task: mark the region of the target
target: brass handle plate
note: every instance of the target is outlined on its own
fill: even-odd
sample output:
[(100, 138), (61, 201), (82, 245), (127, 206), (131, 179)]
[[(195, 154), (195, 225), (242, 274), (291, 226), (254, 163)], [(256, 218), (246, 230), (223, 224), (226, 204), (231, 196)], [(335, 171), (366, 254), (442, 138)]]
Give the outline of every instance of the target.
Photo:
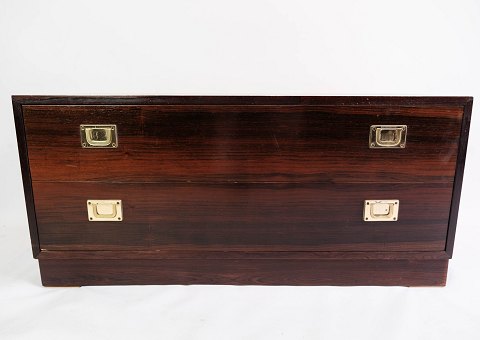
[(370, 133), (369, 142), (370, 148), (406, 148), (407, 125), (372, 125), (370, 128)]
[(399, 204), (399, 200), (364, 200), (364, 221), (368, 222), (385, 221), (398, 221)]
[(118, 222), (123, 220), (122, 200), (87, 200), (88, 221), (114, 221)]
[(89, 125), (81, 124), (80, 127), (81, 144), (83, 148), (115, 148), (118, 146), (117, 137), (117, 129), (116, 125)]

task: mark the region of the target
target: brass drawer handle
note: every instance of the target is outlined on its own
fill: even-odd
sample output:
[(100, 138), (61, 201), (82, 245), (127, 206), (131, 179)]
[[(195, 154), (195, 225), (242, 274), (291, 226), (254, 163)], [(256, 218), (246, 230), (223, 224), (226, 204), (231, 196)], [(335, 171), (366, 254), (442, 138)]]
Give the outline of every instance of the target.
[(364, 221), (368, 222), (383, 221), (398, 221), (399, 204), (399, 200), (364, 200)]
[(123, 219), (122, 200), (87, 200), (87, 205), (88, 217), (89, 221), (122, 221)]
[(407, 125), (372, 125), (370, 128), (370, 135), (369, 142), (370, 148), (405, 148), (406, 144)]
[(86, 125), (82, 124), (80, 126), (81, 144), (83, 148), (115, 148), (118, 146), (117, 137), (117, 130), (116, 125)]

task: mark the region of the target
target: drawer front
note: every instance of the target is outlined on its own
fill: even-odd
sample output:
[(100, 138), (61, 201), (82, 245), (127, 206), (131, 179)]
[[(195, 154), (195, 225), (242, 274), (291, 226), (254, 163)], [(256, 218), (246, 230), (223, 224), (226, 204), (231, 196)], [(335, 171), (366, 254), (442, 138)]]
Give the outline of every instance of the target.
[[(23, 110), (30, 168), (33, 181), (72, 181), (169, 182), (317, 182), (322, 183), (427, 182), (432, 183), (453, 182), (463, 107), (374, 107), (370, 106), (208, 105), (31, 105), (24, 105)], [(116, 124), (118, 133), (118, 147), (109, 149), (81, 148), (79, 128), (81, 124)], [(408, 125), (406, 147), (395, 149), (373, 149), (369, 147), (370, 125)]]
[[(41, 248), (49, 250), (192, 249), (243, 250), (286, 250), (351, 251), (440, 251), (444, 249), (447, 231), (452, 187), (451, 183), (427, 184), (374, 184), (368, 183), (342, 184), (220, 183), (188, 184), (168, 183), (62, 183), (34, 182), (33, 186)], [(364, 222), (363, 217), (363, 205), (365, 199), (398, 199), (400, 203), (398, 220), (394, 222)], [(123, 220), (119, 222), (88, 222), (86, 202), (90, 199), (121, 199), (123, 207)]]

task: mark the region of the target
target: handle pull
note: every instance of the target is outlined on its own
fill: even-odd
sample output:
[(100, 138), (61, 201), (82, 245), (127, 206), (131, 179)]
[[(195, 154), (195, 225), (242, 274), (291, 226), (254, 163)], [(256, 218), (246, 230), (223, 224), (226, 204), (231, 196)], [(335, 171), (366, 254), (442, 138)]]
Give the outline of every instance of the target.
[(370, 128), (370, 137), (369, 142), (370, 148), (405, 148), (406, 144), (407, 125), (372, 125)]
[(122, 200), (87, 200), (87, 205), (88, 217), (89, 221), (122, 221), (123, 219)]
[(398, 221), (399, 204), (399, 200), (364, 200), (364, 221), (368, 222), (383, 221)]
[(116, 148), (118, 144), (117, 141), (117, 130), (116, 125), (86, 125), (82, 124), (80, 126), (81, 144), (83, 148)]

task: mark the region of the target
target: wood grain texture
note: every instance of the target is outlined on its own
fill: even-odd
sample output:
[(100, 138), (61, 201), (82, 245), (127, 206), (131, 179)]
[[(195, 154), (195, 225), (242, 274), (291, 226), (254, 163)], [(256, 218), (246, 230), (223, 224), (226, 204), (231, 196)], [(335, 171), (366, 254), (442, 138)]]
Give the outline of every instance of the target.
[[(454, 177), (463, 107), (387, 107), (254, 105), (242, 106), (223, 105), (105, 106), (58, 106), (24, 106), (26, 128), (32, 177), (34, 181), (68, 181), (74, 178), (79, 181), (163, 182), (167, 181), (186, 182), (322, 182), (341, 183), (364, 182), (453, 182)], [(119, 147), (115, 149), (82, 149), (80, 143), (79, 124), (117, 124), (119, 136)], [(406, 149), (370, 149), (368, 144), (369, 128), (375, 124), (408, 124), (407, 145)]]
[[(33, 182), (42, 250), (79, 249), (168, 249), (234, 249), (326, 251), (444, 251), (448, 223), (452, 184), (323, 184), (213, 183), (209, 184), (147, 183), (59, 183)], [(87, 199), (122, 199), (124, 220), (120, 222), (88, 222), (86, 204)], [(395, 222), (363, 222), (363, 203), (365, 199), (400, 199), (399, 219)]]
[(73, 260), (39, 259), (43, 286), (119, 285), (140, 284), (216, 284), (239, 285), (368, 285), (401, 286), (445, 286), (448, 260), (321, 260), (263, 259), (250, 260), (210, 259), (175, 259), (165, 260), (143, 259), (77, 259)]

